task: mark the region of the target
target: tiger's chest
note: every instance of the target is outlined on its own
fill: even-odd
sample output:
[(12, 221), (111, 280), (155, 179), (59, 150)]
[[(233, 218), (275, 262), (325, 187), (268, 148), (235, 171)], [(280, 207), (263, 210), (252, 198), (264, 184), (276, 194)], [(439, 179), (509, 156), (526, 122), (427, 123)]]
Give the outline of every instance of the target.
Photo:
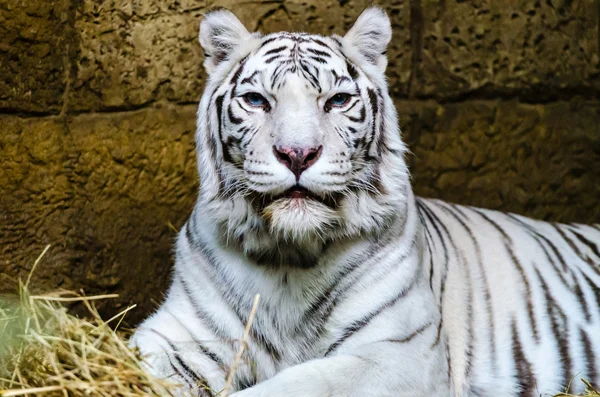
[[(262, 368), (268, 368), (272, 365), (278, 372), (286, 368), (315, 359), (331, 357), (343, 353), (357, 344), (374, 343), (381, 339), (400, 340), (410, 334), (410, 330), (427, 319), (435, 322), (439, 317), (440, 312), (419, 261), (420, 252), (416, 245), (409, 249), (393, 244), (387, 244), (376, 249), (358, 250), (335, 263), (324, 264), (314, 277), (288, 275), (285, 285), (278, 284), (276, 288), (262, 288), (270, 293), (260, 296), (263, 300), (253, 325), (255, 341), (263, 341), (260, 349), (269, 351), (269, 362)], [(271, 376), (265, 371), (264, 376)], [(349, 256), (352, 260), (346, 261)]]

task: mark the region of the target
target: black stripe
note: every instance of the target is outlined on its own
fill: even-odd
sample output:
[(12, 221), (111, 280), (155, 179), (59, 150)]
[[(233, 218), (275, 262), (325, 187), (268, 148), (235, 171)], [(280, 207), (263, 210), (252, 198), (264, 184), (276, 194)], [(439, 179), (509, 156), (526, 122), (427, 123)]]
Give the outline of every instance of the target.
[(319, 39), (313, 39), (312, 42), (322, 46), (332, 51), (333, 51), (330, 46), (321, 40)]
[[(429, 222), (433, 227), (442, 245), (442, 251), (444, 254), (444, 268), (443, 272), (441, 276), (440, 287), (440, 298), (438, 303), (443, 312), (443, 298), (445, 291), (446, 281), (449, 263), (448, 247), (438, 225), (441, 221), (433, 214), (423, 201), (417, 199), (417, 206), (418, 210), (422, 212), (429, 221)], [(426, 223), (423, 227), (427, 228)]]
[[(505, 214), (507, 217), (526, 229), (532, 236), (537, 243), (541, 248), (555, 273), (560, 279), (564, 285), (571, 289), (578, 300), (580, 304), (588, 322), (591, 320), (591, 313), (584, 295), (576, 275), (574, 275), (572, 270), (568, 266), (562, 255), (551, 241), (529, 225), (512, 214)], [(552, 250), (554, 254), (561, 264), (564, 271), (561, 271), (546, 248), (547, 244)], [(565, 273), (571, 275), (573, 287), (567, 281), (564, 275)]]
[(242, 146), (242, 149), (245, 150), (249, 145), (252, 141), (253, 139), (260, 129), (257, 126), (255, 129), (250, 131), (251, 133), (245, 135), (245, 141)]
[[(476, 258), (483, 284), (484, 296), (486, 304), (486, 315), (488, 324), (486, 328), (490, 330), (490, 347), (492, 355), (492, 365), (495, 370), (497, 362), (495, 343), (495, 328), (492, 303), (491, 302), (491, 294), (486, 271), (483, 262), (481, 248), (471, 229), (457, 214), (460, 214), (467, 221), (469, 221), (469, 217), (456, 206), (446, 203), (442, 203), (442, 208), (458, 222), (468, 234), (475, 248)], [(474, 328), (472, 315), (470, 315), (470, 328), (469, 333), (471, 338), (473, 338), (473, 332)], [(471, 359), (468, 363), (470, 369), (472, 363)], [(471, 294), (471, 299), (473, 299), (473, 294)]]
[(357, 69), (348, 61), (350, 60), (346, 60), (346, 64), (347, 70), (351, 78), (355, 81), (358, 79), (359, 75)]
[(441, 332), (443, 325), (443, 315), (442, 315), (438, 324), (436, 333), (436, 337), (432, 345), (431, 344), (431, 349), (438, 345), (441, 339)]
[[(550, 290), (538, 270), (534, 269), (538, 278), (539, 279), (545, 296), (546, 302), (547, 316), (550, 321), (551, 327), (558, 350), (561, 357), (561, 364), (563, 368), (563, 375), (562, 380), (558, 383), (565, 385), (571, 381), (571, 373), (572, 361), (569, 352), (569, 348), (568, 331), (566, 321), (566, 317), (552, 296)], [(560, 329), (559, 321), (561, 321), (564, 329)]]
[(592, 385), (597, 388), (599, 386), (598, 379), (598, 374), (596, 366), (596, 356), (593, 347), (593, 345), (590, 339), (585, 330), (580, 329), (580, 338), (584, 347), (585, 357), (587, 364), (586, 372), (585, 376)]
[(202, 385), (207, 386), (206, 382), (203, 378), (198, 376), (181, 358), (179, 354), (180, 353), (175, 353), (173, 356), (176, 361), (186, 374), (188, 374), (190, 378), (192, 378), (194, 386), (198, 387)]
[(230, 105), (228, 107), (228, 116), (231, 122), (232, 123), (237, 125), (242, 123), (244, 120), (235, 116), (233, 113), (232, 105), (234, 105), (231, 102)]
[(407, 343), (409, 342), (417, 336), (424, 332), (427, 328), (428, 328), (433, 324), (430, 322), (428, 322), (407, 336), (399, 339), (390, 339), (384, 340), (384, 342), (401, 343)]
[[(342, 287), (342, 282), (352, 275), (355, 271), (359, 270), (362, 263), (366, 258), (357, 258), (359, 259), (348, 264), (335, 278), (331, 284), (318, 299), (313, 302), (302, 318), (299, 324), (309, 324), (311, 319), (318, 319), (322, 325), (319, 329), (324, 329), (326, 321), (333, 310), (340, 296), (349, 289), (350, 289), (353, 284), (351, 281)], [(356, 281), (360, 277), (355, 277), (352, 281)]]
[(243, 68), (248, 58), (248, 56), (245, 56), (239, 63), (239, 65), (236, 70), (234, 74), (233, 72), (232, 78), (230, 80), (230, 84), (232, 84), (236, 85), (239, 78), (243, 70)]
[[(244, 301), (241, 296), (230, 288), (224, 288), (234, 284), (220, 268), (219, 263), (214, 257), (210, 249), (199, 241), (199, 252), (203, 254), (209, 266), (206, 267), (208, 276), (212, 284), (216, 286), (221, 295), (238, 318), (242, 326), (245, 326), (248, 320), (247, 317), (251, 310), (249, 304), (243, 307)], [(280, 360), (281, 356), (281, 352), (267, 339), (265, 335), (261, 333), (254, 323), (250, 331), (251, 337), (265, 350), (269, 353), (274, 360)]]
[(218, 135), (221, 142), (224, 142), (224, 138), (222, 132), (222, 114), (224, 95), (222, 95), (217, 97), (215, 101), (217, 113), (218, 123)]
[(251, 387), (255, 385), (257, 382), (256, 378), (254, 374), (255, 371), (251, 371), (253, 374), (253, 379), (250, 379), (244, 376), (238, 371), (235, 375), (235, 379), (233, 384), (234, 386), (233, 390), (238, 391), (240, 391)]
[(598, 308), (599, 312), (600, 310), (600, 286), (596, 285), (584, 272), (581, 273), (585, 280), (588, 285), (592, 291), (595, 297), (595, 303), (591, 306)]
[(320, 57), (330, 58), (331, 56), (331, 54), (327, 52), (314, 49), (310, 48), (306, 48), (307, 51), (312, 53)]
[(366, 117), (366, 110), (364, 106), (362, 106), (360, 110), (360, 115), (359, 117), (347, 116), (347, 118), (354, 122), (364, 122), (364, 121)]
[(315, 56), (309, 56), (308, 58), (317, 62), (321, 64), (327, 64), (328, 62), (329, 61), (324, 58)]
[(379, 108), (377, 95), (373, 89), (369, 88), (370, 89), (367, 89), (369, 100), (370, 103), (372, 108), (372, 113), (374, 117), (378, 112)]
[(555, 229), (563, 239), (569, 246), (579, 258), (580, 258), (589, 265), (589, 266), (596, 274), (600, 275), (600, 267), (595, 264), (591, 260), (588, 256), (584, 256), (580, 249), (576, 245), (561, 229), (559, 224), (552, 224)]
[(600, 258), (600, 251), (598, 250), (598, 246), (581, 234), (572, 229), (569, 229), (570, 232), (574, 234), (577, 239), (584, 244), (588, 246), (597, 257)]
[[(215, 137), (213, 132), (211, 107), (213, 103), (213, 99), (217, 92), (217, 89), (210, 94), (211, 99), (206, 109), (206, 118), (205, 141), (206, 147), (208, 151), (208, 157), (212, 162), (217, 163), (217, 139), (220, 139), (220, 135)], [(215, 171), (218, 181), (218, 195), (222, 197), (225, 190), (225, 178), (220, 169), (220, 167), (216, 167)], [(220, 131), (217, 132), (220, 134)]]
[[(194, 235), (193, 236), (193, 231), (190, 224), (191, 223), (189, 219), (188, 222), (187, 221), (185, 227), (186, 233), (186, 237), (190, 246), (190, 247), (194, 248), (196, 239)], [(189, 218), (191, 219), (193, 216)]]
[(265, 60), (264, 63), (269, 64), (276, 60), (283, 58), (283, 56), (281, 55), (275, 55)]
[(270, 43), (276, 40), (280, 39), (280, 37), (278, 36), (274, 36), (263, 40), (259, 48), (261, 48)]
[(430, 289), (434, 290), (432, 284), (434, 272), (433, 259), (432, 250), (431, 246), (433, 239), (431, 234), (429, 230), (426, 226), (426, 221), (421, 210), (419, 208), (420, 202), (419, 204), (420, 199), (418, 197), (415, 202), (417, 207), (417, 214), (425, 232), (425, 243), (427, 247), (429, 256), (429, 281)]
[[(361, 101), (358, 99), (356, 99), (353, 104), (341, 112), (343, 113), (347, 113), (355, 107)], [(364, 110), (364, 107), (363, 108)]]
[(222, 117), (224, 95), (220, 95), (222, 96), (217, 97), (215, 102), (216, 106), (218, 121), (218, 134), (221, 141), (223, 161), (227, 162), (232, 163), (234, 162), (229, 149), (228, 142), (224, 139), (222, 124), (223, 124)]
[(573, 286), (574, 291), (573, 291), (575, 296), (579, 302), (587, 322), (589, 323), (592, 319), (591, 318), (591, 313), (586, 301), (585, 298), (584, 294), (579, 283), (579, 281), (577, 277), (575, 277), (574, 280), (574, 288)]
[(386, 302), (376, 310), (370, 313), (361, 319), (354, 322), (343, 330), (342, 336), (329, 346), (324, 355), (327, 356), (333, 352), (346, 340), (366, 326), (377, 316), (385, 310), (394, 306), (398, 301), (409, 293), (417, 282), (416, 275), (406, 287), (396, 296)]
[(302, 73), (307, 80), (309, 80), (309, 81), (313, 87), (317, 89), (320, 94), (322, 91), (319, 82), (317, 78), (309, 69), (305, 62), (300, 62), (300, 66)]
[(276, 54), (288, 48), (288, 46), (284, 45), (282, 45), (282, 46), (274, 48), (265, 52), (263, 55), (264, 56), (270, 55), (272, 54)]
[(445, 341), (445, 345), (447, 364), (447, 378), (448, 382), (451, 382), (453, 370), (452, 367), (452, 358), (450, 350), (450, 344), (448, 338), (446, 334)]
[(254, 78), (257, 74), (261, 73), (261, 71), (255, 70), (250, 76), (246, 77), (240, 81), (240, 85), (252, 82)]
[(377, 95), (374, 90), (369, 88), (367, 91), (372, 110), (372, 128), (371, 135), (369, 138), (369, 144), (371, 144), (374, 140), (378, 153), (381, 154), (381, 139), (383, 139), (383, 133), (380, 129), (380, 134), (377, 134), (377, 124), (378, 118), (382, 123), (385, 117), (378, 117), (379, 111), (379, 99)]
[(588, 322), (590, 321), (591, 317), (590, 311), (576, 276), (574, 276), (572, 271), (567, 272), (573, 277), (572, 287), (566, 279), (563, 272), (559, 267), (546, 247), (547, 244), (552, 248), (558, 260), (562, 262), (563, 269), (567, 266), (562, 256), (552, 242), (542, 235), (528, 224), (524, 222), (512, 214), (503, 214), (525, 229), (539, 246), (542, 250), (548, 262), (552, 267), (555, 274), (567, 288), (570, 288), (579, 302)]
[[(170, 347), (173, 351), (173, 357), (177, 363), (183, 370), (188, 377), (185, 377), (181, 373), (180, 371), (176, 371), (184, 378), (192, 378), (191, 389), (201, 388), (201, 390), (207, 393), (210, 397), (214, 397), (208, 388), (208, 383), (204, 377), (200, 376), (187, 365), (181, 358), (179, 352), (177, 348), (168, 338), (158, 331), (151, 328), (150, 331), (151, 331), (163, 339)], [(167, 355), (170, 363), (173, 369), (178, 370), (171, 361), (169, 355)]]
[[(228, 339), (224, 334), (217, 324), (213, 322), (211, 317), (203, 310), (193, 297), (187, 283), (179, 276), (185, 294), (195, 313), (205, 326), (206, 326), (211, 330), (212, 334), (223, 340)], [(227, 366), (221, 358), (217, 354), (212, 352), (206, 347), (195, 337), (190, 329), (174, 315), (172, 315), (188, 333), (201, 351), (209, 358), (217, 364), (223, 371), (227, 372)]]
[(279, 64), (276, 68), (274, 72), (272, 73), (270, 81), (271, 86), (271, 90), (275, 89), (275, 88), (280, 77), (281, 76), (286, 72), (286, 69), (283, 64)]
[[(467, 292), (466, 303), (467, 306), (465, 311), (467, 316), (466, 327), (467, 339), (464, 353), (466, 358), (466, 363), (464, 375), (466, 379), (470, 379), (471, 365), (472, 365), (474, 333), (473, 314), (473, 290), (472, 279), (468, 263), (467, 262), (462, 251), (456, 247), (451, 238), (450, 241), (456, 254), (456, 259), (463, 267), (466, 275), (467, 287), (465, 290)], [(447, 213), (453, 216), (459, 221), (460, 221), (456, 215), (449, 211), (443, 206), (441, 202), (437, 202), (438, 206)], [(449, 233), (445, 226), (444, 227), (445, 232), (449, 235)]]
[(495, 229), (501, 234), (504, 247), (508, 254), (512, 262), (518, 271), (525, 287), (527, 310), (533, 333), (534, 338), (538, 344), (540, 339), (538, 330), (537, 321), (535, 317), (532, 298), (531, 286), (524, 269), (513, 248), (514, 244), (512, 239), (504, 229), (480, 210), (475, 208), (470, 208), (475, 212), (481, 216), (485, 220)]
[(536, 395), (536, 389), (535, 378), (530, 364), (525, 356), (519, 337), (516, 324), (514, 317), (511, 325), (513, 356), (515, 363), (515, 368), (517, 373), (515, 381), (519, 386), (520, 391), (519, 396), (530, 397)]
[(544, 236), (540, 235), (540, 238), (545, 241), (561, 264), (563, 272), (567, 273), (568, 274), (572, 274), (571, 270), (569, 267), (562, 254), (553, 242)]
[[(379, 255), (386, 255), (386, 251), (382, 251), (382, 248), (390, 242), (384, 239), (380, 239), (377, 243), (370, 246), (361, 256), (346, 264), (321, 296), (311, 306), (305, 313), (299, 324), (305, 324), (302, 330), (308, 329), (307, 324), (311, 325), (311, 321), (317, 320), (316, 328), (313, 333), (314, 339), (318, 339), (324, 331), (327, 321), (337, 304), (345, 295), (361, 278), (369, 269), (368, 263), (372, 262), (376, 262)], [(402, 257), (397, 260), (399, 264), (410, 254), (415, 247), (414, 241), (411, 246), (411, 250)]]
[(194, 387), (193, 382), (189, 380), (187, 375), (186, 377), (174, 364), (169, 354), (166, 354), (167, 359), (171, 368), (174, 373), (172, 376), (176, 375), (183, 379), (189, 388), (190, 389), (194, 389)]
[(555, 224), (551, 224), (554, 228), (563, 239), (575, 253), (577, 256), (583, 259), (584, 258), (582, 253), (576, 245), (566, 234), (560, 227), (560, 225)]

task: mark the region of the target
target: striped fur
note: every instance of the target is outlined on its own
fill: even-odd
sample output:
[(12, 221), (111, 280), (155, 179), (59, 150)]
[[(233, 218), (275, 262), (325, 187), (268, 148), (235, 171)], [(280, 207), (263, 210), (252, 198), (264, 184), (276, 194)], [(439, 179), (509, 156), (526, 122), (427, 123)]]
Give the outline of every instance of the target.
[[(227, 10), (209, 13), (201, 25), (200, 41), (204, 49), (209, 80), (198, 111), (198, 168), (201, 184), (197, 205), (178, 237), (172, 285), (161, 308), (141, 325), (131, 342), (148, 355), (150, 371), (184, 384), (181, 395), (215, 396), (225, 386), (256, 292), (262, 299), (247, 342), (247, 351), (233, 379), (234, 397), (283, 396), (536, 396), (560, 391), (573, 380), (583, 376), (597, 385), (600, 379), (600, 226), (550, 224), (515, 215), (417, 198), (412, 194), (397, 118), (385, 81), (385, 49), (392, 35), (389, 20), (380, 9), (366, 9), (346, 36), (326, 37), (301, 33), (252, 34)], [(274, 145), (323, 146), (320, 158), (298, 177), (274, 158)], [(284, 193), (298, 184), (311, 193), (311, 198), (290, 198)], [(350, 94), (347, 102), (330, 100), (337, 93)], [(581, 383), (571, 384), (576, 392)]]

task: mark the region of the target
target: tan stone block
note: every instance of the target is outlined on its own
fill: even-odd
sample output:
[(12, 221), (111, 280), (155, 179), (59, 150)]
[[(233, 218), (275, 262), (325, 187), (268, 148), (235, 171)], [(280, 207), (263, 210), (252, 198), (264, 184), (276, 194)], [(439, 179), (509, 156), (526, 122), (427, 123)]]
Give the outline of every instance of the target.
[[(12, 282), (0, 285), (0, 293), (10, 291), (14, 292), (19, 276), (24, 281), (33, 263), (46, 244), (60, 244), (69, 227), (67, 218), (72, 197), (72, 193), (67, 176), (69, 172), (69, 159), (65, 152), (67, 134), (64, 123), (55, 117), (39, 119), (24, 119), (13, 116), (1, 116), (0, 153), (2, 153), (2, 166), (0, 172), (0, 273), (10, 274)], [(55, 288), (61, 285), (60, 277), (54, 277), (53, 271), (57, 268), (67, 271), (54, 250), (50, 250), (48, 258), (40, 264), (40, 269), (35, 275), (37, 280), (47, 280), (34, 285), (38, 287), (55, 283)]]
[(75, 25), (79, 35), (79, 55), (69, 108), (75, 110), (118, 108), (133, 108), (163, 99), (179, 102), (195, 102), (199, 101), (203, 81), (201, 49), (197, 41), (198, 28), (202, 13), (201, 9), (187, 9), (183, 7), (173, 10), (161, 5), (166, 3), (148, 1), (124, 2), (118, 3), (114, 1), (98, 2), (90, 0), (84, 2)]
[(408, 94), (413, 52), (411, 43), (410, 22), (410, 2), (399, 0), (380, 1), (379, 3), (386, 11), (391, 19), (393, 32), (392, 40), (388, 47), (388, 65), (386, 73), (388, 79), (389, 91), (392, 96), (397, 97), (406, 97)]
[(470, 93), (476, 93), (483, 96), (502, 95), (517, 95), (521, 97), (544, 98), (552, 97), (561, 93), (591, 96), (600, 88), (598, 34), (597, 22), (599, 9), (596, 0), (580, 0), (567, 2), (523, 0), (485, 0), (448, 2), (439, 0), (422, 0), (421, 7), (423, 18), (422, 30), (423, 42), (416, 95), (440, 98), (460, 97)]
[[(198, 29), (202, 16), (207, 10), (202, 2), (187, 1), (171, 5), (155, 0), (124, 1), (120, 0), (105, 1), (85, 0), (77, 16), (75, 28), (79, 35), (79, 54), (76, 64), (77, 72), (72, 85), (69, 109), (77, 111), (103, 109), (135, 108), (160, 100), (167, 100), (182, 103), (196, 103), (200, 99), (205, 75), (202, 68), (203, 56), (197, 40)], [(330, 0), (315, 2), (299, 1), (242, 3), (231, 0), (221, 0), (213, 3), (212, 7), (224, 7), (233, 11), (249, 29), (269, 33), (283, 30), (294, 31), (305, 31), (324, 34), (344, 34), (362, 10), (371, 3), (366, 0), (342, 2)], [(405, 2), (390, 1), (382, 5), (391, 13), (395, 35), (389, 49), (389, 72), (391, 91), (402, 96), (410, 76), (410, 63), (411, 59), (409, 27), (409, 10)]]
[(168, 281), (174, 230), (182, 225), (192, 209), (198, 189), (193, 141), (196, 105), (179, 107), (168, 106), (121, 113), (78, 115), (67, 120), (57, 117), (34, 119), (5, 116), (0, 118), (4, 130), (0, 137), (0, 150), (3, 154), (3, 166), (0, 171), (0, 272), (11, 275), (12, 282), (0, 285), (0, 293), (14, 290), (17, 278), (25, 279), (31, 266), (46, 244), (53, 245), (36, 271), (32, 286), (37, 290), (64, 288), (76, 290), (83, 288), (88, 294), (114, 292), (122, 296), (118, 300), (101, 302), (100, 307), (103, 312), (113, 314), (125, 305), (136, 303), (142, 305), (129, 320), (135, 321), (144, 316), (153, 304), (148, 299), (146, 292), (163, 290)]
[[(443, 110), (432, 111), (436, 105), (421, 102), (397, 101), (401, 120), (412, 120), (408, 128), (402, 128), (412, 153), (407, 156), (414, 179), (417, 194), (464, 204), (515, 212), (539, 218), (560, 221), (600, 222), (600, 209), (597, 198), (600, 194), (600, 108), (596, 103), (584, 101), (562, 102), (546, 105), (530, 105), (513, 102), (476, 101), (443, 105)], [(564, 205), (565, 212), (555, 210)]]
[(51, 113), (57, 113), (61, 110), (63, 93), (66, 87), (66, 79), (67, 47), (70, 41), (68, 31), (69, 9), (67, 0), (56, 1), (38, 0), (21, 1), (15, 0), (4, 1), (0, 7), (0, 109), (7, 109), (13, 111)]
[(74, 153), (80, 153), (73, 167), (73, 178), (78, 192), (72, 206), (78, 209), (77, 219), (72, 221), (73, 235), (86, 237), (83, 243), (94, 248), (80, 260), (84, 266), (78, 281), (97, 291), (118, 291), (122, 299), (104, 310), (112, 311), (125, 304), (135, 303), (142, 304), (142, 308), (131, 319), (138, 319), (153, 305), (148, 300), (147, 291), (159, 291), (164, 289), (172, 263), (171, 248), (175, 234), (174, 228), (179, 229), (193, 208), (198, 188), (193, 140), (195, 128), (196, 105), (181, 107), (168, 106), (108, 115), (101, 114), (77, 116), (69, 124)]

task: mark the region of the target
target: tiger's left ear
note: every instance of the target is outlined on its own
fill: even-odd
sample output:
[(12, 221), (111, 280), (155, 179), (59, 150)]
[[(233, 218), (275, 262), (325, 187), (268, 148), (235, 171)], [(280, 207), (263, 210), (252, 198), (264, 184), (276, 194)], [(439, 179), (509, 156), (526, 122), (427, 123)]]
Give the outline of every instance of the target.
[(205, 56), (204, 65), (206, 70), (209, 74), (222, 62), (230, 59), (232, 54), (246, 42), (258, 34), (250, 34), (239, 19), (232, 12), (223, 9), (206, 13), (200, 25), (199, 41), (204, 51)]
[(371, 7), (362, 12), (352, 27), (342, 39), (344, 49), (356, 50), (365, 60), (374, 65), (383, 73), (387, 65), (386, 50), (392, 36), (391, 24), (388, 16), (381, 8), (375, 7)]

